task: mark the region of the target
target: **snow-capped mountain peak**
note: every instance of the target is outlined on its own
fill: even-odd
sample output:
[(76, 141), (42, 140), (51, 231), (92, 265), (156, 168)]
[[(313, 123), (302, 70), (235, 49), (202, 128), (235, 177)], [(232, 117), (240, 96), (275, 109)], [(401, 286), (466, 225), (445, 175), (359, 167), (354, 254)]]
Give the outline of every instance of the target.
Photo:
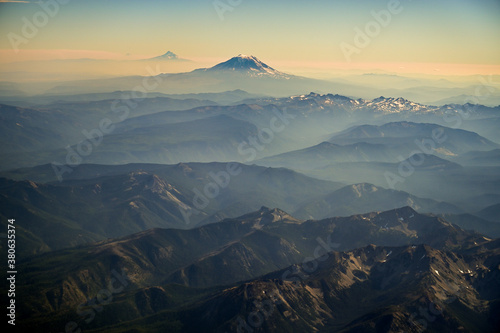
[(320, 109), (327, 110), (342, 110), (349, 113), (356, 112), (366, 112), (382, 114), (393, 114), (397, 113), (404, 114), (422, 114), (436, 112), (441, 114), (456, 110), (452, 107), (447, 108), (443, 107), (440, 108), (432, 105), (424, 105), (399, 97), (379, 97), (371, 100), (363, 99), (355, 99), (336, 94), (320, 94), (312, 92), (308, 94), (290, 96), (286, 98), (286, 103), (295, 103), (300, 102), (302, 106), (308, 103)]
[(166, 53), (160, 56), (161, 58), (168, 59), (178, 59), (178, 56), (174, 53), (170, 51), (167, 51)]
[(162, 55), (155, 57), (147, 59), (144, 60), (166, 61), (188, 61), (185, 59), (179, 58), (178, 55), (171, 51), (168, 51)]
[(289, 79), (290, 75), (281, 72), (271, 67), (264, 63), (254, 56), (250, 55), (239, 54), (239, 55), (232, 58), (224, 62), (218, 64), (213, 67), (207, 69), (207, 71), (214, 72), (220, 71), (221, 72), (235, 72), (248, 75), (254, 77), (263, 77), (284, 78)]
[(247, 59), (253, 59), (258, 61), (258, 59), (256, 57), (243, 54), (238, 54), (240, 55), (236, 56), (236, 58)]
[(404, 111), (423, 111), (429, 107), (427, 107), (422, 105), (418, 103), (413, 102), (400, 97), (398, 98), (391, 97), (387, 98), (382, 96), (377, 98), (370, 101), (366, 101), (366, 106), (373, 107), (385, 113), (392, 113)]

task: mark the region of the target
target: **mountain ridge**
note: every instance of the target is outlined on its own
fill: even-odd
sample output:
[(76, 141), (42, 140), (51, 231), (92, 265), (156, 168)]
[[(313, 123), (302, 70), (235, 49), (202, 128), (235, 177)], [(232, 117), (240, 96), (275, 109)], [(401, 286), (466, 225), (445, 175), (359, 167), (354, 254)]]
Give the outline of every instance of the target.
[(237, 56), (233, 57), (226, 61), (209, 68), (198, 69), (193, 72), (232, 72), (242, 74), (251, 77), (268, 77), (276, 79), (291, 79), (293, 76), (279, 71), (267, 65), (254, 56), (240, 54)]
[[(468, 323), (459, 319), (463, 309), (472, 316), (481, 313), (483, 331), (490, 331), (494, 325), (494, 302), (500, 295), (493, 293), (498, 284), (490, 284), (499, 273), (496, 269), (500, 259), (498, 244), (477, 234), (465, 232), (439, 218), (421, 215), (408, 207), (382, 212), (298, 223), (275, 222), (262, 225), (259, 218), (284, 211), (263, 207), (259, 210), (235, 219), (190, 230), (153, 229), (119, 239), (104, 241), (78, 250), (60, 251), (39, 257), (43, 262), (31, 258), (22, 264), (26, 276), (23, 283), (34, 283), (29, 297), (32, 311), (38, 311), (52, 304), (50, 312), (56, 313), (55, 322), (66, 322), (65, 309), (72, 310), (85, 294), (80, 288), (98, 291), (102, 282), (96, 278), (111, 269), (122, 270), (129, 280), (128, 292), (117, 295), (118, 301), (104, 307), (105, 311), (98, 324), (110, 323), (120, 333), (124, 321), (128, 327), (142, 327), (165, 322), (164, 311), (175, 311), (184, 328), (171, 331), (194, 332), (202, 327), (206, 331), (234, 330), (240, 322), (237, 318), (259, 310), (254, 303), (268, 300), (273, 294), (277, 297), (274, 315), (265, 320), (263, 330), (286, 329), (286, 318), (295, 318), (294, 327), (325, 328), (335, 331), (355, 332), (356, 327), (367, 328), (372, 320), (382, 325), (384, 316), (391, 313), (393, 329), (412, 328), (411, 314), (423, 304), (436, 304), (441, 310), (442, 318), (431, 332), (447, 327), (473, 327), (477, 322)], [(249, 267), (262, 265), (260, 253), (276, 253), (276, 245), (287, 253), (274, 258), (265, 255), (271, 262), (278, 259), (282, 266), (267, 265), (267, 274), (240, 280)], [(32, 264), (34, 272), (45, 269), (44, 280), (57, 276), (65, 285), (65, 290), (53, 285), (41, 295), (31, 271), (26, 268)], [(312, 268), (300, 261), (319, 244), (314, 240), (320, 234), (328, 251), (318, 252)], [(78, 257), (86, 263), (75, 272), (71, 265), (60, 265), (62, 257), (68, 259)], [(228, 270), (223, 264), (241, 255), (250, 256), (238, 259), (240, 269)], [(185, 292), (192, 297), (192, 303), (171, 302)], [(22, 324), (47, 326), (47, 320), (34, 318)], [(396, 233), (407, 238), (406, 244), (394, 244)], [(368, 307), (362, 311), (358, 311), (360, 294)], [(210, 276), (211, 285), (223, 282), (219, 288), (202, 283)], [(390, 238), (376, 240), (374, 230)], [(371, 234), (357, 231), (371, 224)], [(237, 277), (241, 282), (227, 280), (229, 276)], [(206, 287), (196, 291), (190, 288), (197, 285)], [(118, 323), (105, 318), (124, 318)], [(293, 248), (304, 248), (295, 256)], [(381, 301), (386, 314), (379, 313)], [(174, 286), (172, 282), (191, 287)], [(459, 310), (455, 306), (459, 304), (466, 307)], [(292, 237), (296, 228), (302, 229)], [(332, 237), (324, 238), (333, 230)], [(290, 265), (289, 258), (297, 262)], [(211, 274), (215, 270), (224, 274)], [(51, 300), (54, 294), (59, 301)], [(311, 242), (301, 240), (306, 236)], [(170, 278), (162, 280), (166, 273)], [(128, 313), (128, 318), (119, 314)], [(151, 327), (148, 331), (158, 331)]]

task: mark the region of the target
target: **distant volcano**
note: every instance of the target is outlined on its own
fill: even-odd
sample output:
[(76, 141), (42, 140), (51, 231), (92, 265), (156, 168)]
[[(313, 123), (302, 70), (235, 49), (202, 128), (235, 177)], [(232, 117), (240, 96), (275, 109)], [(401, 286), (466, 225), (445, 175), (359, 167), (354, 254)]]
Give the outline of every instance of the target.
[(201, 69), (208, 72), (235, 72), (244, 74), (255, 77), (261, 77), (284, 78), (289, 79), (291, 75), (278, 71), (264, 63), (254, 56), (250, 56), (241, 54), (239, 55), (219, 64), (207, 69)]
[(143, 60), (153, 60), (170, 61), (190, 61), (186, 59), (179, 58), (178, 55), (170, 51), (167, 51), (166, 53), (160, 56), (155, 57)]

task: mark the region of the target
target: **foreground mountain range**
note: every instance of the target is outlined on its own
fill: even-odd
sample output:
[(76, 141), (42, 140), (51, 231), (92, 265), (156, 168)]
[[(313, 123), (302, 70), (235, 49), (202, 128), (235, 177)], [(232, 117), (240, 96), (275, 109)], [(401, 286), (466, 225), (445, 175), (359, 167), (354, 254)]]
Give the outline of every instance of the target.
[(98, 327), (110, 332), (169, 331), (173, 332), (276, 331), (335, 331), (350, 332), (403, 331), (412, 332), (427, 329), (431, 332), (452, 331), (485, 332), (499, 327), (498, 317), (500, 248), (498, 242), (472, 232), (467, 232), (439, 218), (419, 214), (408, 207), (384, 212), (321, 220), (300, 221), (280, 210), (263, 207), (257, 212), (190, 230), (153, 229), (116, 240), (110, 240), (70, 250), (57, 251), (24, 260), (20, 267), (24, 272), (21, 286), (23, 327), (49, 331), (61, 330), (68, 322), (88, 331)]

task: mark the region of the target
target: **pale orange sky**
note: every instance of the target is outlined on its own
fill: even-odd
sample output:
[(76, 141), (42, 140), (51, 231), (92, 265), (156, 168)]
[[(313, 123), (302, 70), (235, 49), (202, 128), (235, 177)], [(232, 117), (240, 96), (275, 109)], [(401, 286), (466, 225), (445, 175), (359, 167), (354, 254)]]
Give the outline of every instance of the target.
[[(215, 9), (212, 1), (154, 1), (95, 0), (73, 1), (59, 7), (45, 22), (39, 22), (32, 36), (26, 36), (26, 20), (32, 23), (44, 15), (43, 8), (33, 0), (20, 3), (3, 0), (0, 5), (0, 72), (19, 70), (20, 65), (12, 66), (12, 62), (39, 60), (91, 58), (125, 60), (153, 57), (170, 51), (195, 62), (178, 67), (169, 65), (166, 71), (175, 72), (210, 66), (241, 53), (254, 55), (276, 69), (294, 74), (319, 72), (323, 74), (344, 71), (380, 71), (434, 75), (500, 74), (500, 0), (440, 0), (400, 1), (397, 13), (393, 13), (384, 25), (377, 23), (376, 14), (389, 13), (388, 0), (362, 0), (356, 1), (322, 0), (307, 2), (294, 0), (269, 2), (261, 0), (243, 1), (222, 14)], [(378, 31), (369, 35), (368, 42), (347, 58), (340, 45), (347, 44), (356, 47), (359, 30), (365, 33), (370, 25), (378, 24)], [(13, 50), (12, 35), (23, 37), (23, 42), (17, 45), (18, 53)], [(118, 67), (114, 66), (112, 73), (104, 67), (98, 67), (102, 75), (115, 74)], [(44, 72), (43, 63), (37, 68), (29, 67), (38, 72)], [(124, 65), (125, 75), (133, 69)]]

